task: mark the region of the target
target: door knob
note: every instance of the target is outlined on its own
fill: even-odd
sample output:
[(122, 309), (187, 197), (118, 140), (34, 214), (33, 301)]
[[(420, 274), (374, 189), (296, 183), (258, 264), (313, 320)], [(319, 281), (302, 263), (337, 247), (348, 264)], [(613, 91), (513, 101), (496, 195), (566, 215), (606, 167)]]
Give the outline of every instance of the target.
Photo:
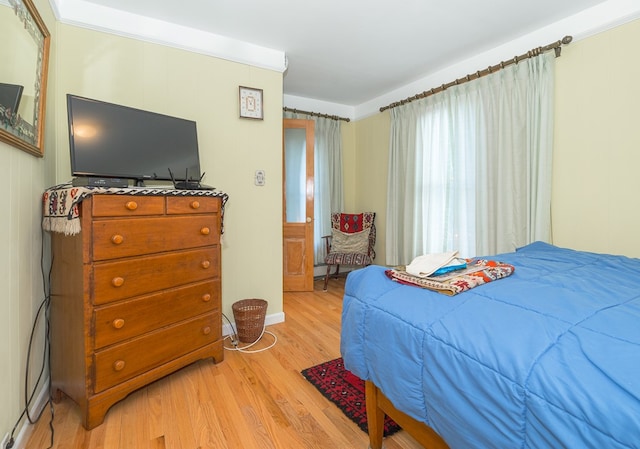
[(312, 218), (311, 217), (307, 217), (306, 220), (307, 223), (311, 223), (312, 222)]

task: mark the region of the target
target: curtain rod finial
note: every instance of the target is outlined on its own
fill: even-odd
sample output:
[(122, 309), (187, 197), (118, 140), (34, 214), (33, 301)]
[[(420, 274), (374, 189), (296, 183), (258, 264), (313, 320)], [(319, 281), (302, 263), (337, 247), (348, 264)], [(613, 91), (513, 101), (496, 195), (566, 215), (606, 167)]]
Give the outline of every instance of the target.
[(565, 36), (562, 40), (562, 44), (566, 45), (572, 42), (572, 36)]

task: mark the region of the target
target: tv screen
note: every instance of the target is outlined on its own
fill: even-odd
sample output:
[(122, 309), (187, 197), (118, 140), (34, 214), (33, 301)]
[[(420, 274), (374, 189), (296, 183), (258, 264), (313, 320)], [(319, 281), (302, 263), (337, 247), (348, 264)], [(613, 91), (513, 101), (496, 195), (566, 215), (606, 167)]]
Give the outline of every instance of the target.
[(12, 114), (17, 114), (21, 99), (23, 90), (23, 86), (14, 84), (0, 83), (0, 102), (5, 108), (10, 110)]
[(77, 176), (89, 176), (111, 178), (126, 178), (136, 180), (139, 185), (145, 180), (172, 180), (171, 172), (175, 180), (200, 180), (199, 156), (196, 123), (193, 121), (68, 94), (67, 103), (72, 175)]

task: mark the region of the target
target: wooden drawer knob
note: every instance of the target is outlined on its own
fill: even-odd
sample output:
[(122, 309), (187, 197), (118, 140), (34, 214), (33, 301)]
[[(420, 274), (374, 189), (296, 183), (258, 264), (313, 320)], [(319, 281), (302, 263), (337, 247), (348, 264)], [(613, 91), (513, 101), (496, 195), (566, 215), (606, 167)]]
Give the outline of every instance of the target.
[(202, 330), (203, 335), (209, 335), (211, 332), (211, 328), (209, 326), (205, 326)]
[(122, 235), (116, 234), (111, 237), (111, 242), (116, 245), (118, 245), (122, 243), (124, 239)]
[(137, 209), (138, 207), (138, 206), (137, 202), (133, 201), (130, 201), (125, 204), (126, 209), (133, 211)]
[(211, 295), (207, 293), (203, 295), (202, 296), (202, 301), (205, 302), (209, 302), (211, 298)]
[(124, 283), (124, 278), (120, 277), (114, 277), (111, 282), (114, 287), (121, 287)]
[(116, 371), (121, 371), (124, 369), (125, 365), (125, 361), (121, 360), (116, 360), (113, 365), (113, 369)]
[(193, 209), (197, 209), (201, 206), (200, 205), (199, 201), (193, 201), (190, 203), (190, 207)]
[(201, 227), (200, 233), (203, 235), (209, 235), (210, 233), (210, 228), (208, 227), (203, 227), (202, 229)]
[(114, 319), (112, 322), (112, 326), (116, 329), (121, 329), (124, 325), (125, 324), (125, 320), (123, 319), (117, 318), (119, 319)]
[(206, 260), (202, 262), (201, 261), (201, 265), (203, 269), (208, 269), (210, 266), (210, 261)]

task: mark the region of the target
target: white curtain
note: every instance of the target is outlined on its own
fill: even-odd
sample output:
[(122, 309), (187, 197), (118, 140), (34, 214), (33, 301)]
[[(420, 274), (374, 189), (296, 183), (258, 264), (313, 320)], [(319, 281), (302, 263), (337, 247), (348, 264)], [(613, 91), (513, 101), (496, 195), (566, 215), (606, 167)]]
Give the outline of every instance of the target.
[(438, 94), (391, 109), (391, 122), (386, 251), (387, 263), (393, 265), (407, 264), (417, 255), (457, 250), (465, 257), (495, 254), (508, 251), (537, 240), (550, 241), (551, 162), (553, 137), (553, 78), (555, 55), (550, 52), (506, 67), (498, 72), (448, 89)]
[(342, 164), (342, 148), (341, 125), (339, 120), (284, 111), (284, 118), (290, 118), (314, 120), (315, 124), (314, 151), (314, 187), (315, 191), (314, 200), (314, 265), (323, 264), (326, 255), (325, 244), (322, 236), (331, 235), (331, 213), (343, 211), (344, 203)]

